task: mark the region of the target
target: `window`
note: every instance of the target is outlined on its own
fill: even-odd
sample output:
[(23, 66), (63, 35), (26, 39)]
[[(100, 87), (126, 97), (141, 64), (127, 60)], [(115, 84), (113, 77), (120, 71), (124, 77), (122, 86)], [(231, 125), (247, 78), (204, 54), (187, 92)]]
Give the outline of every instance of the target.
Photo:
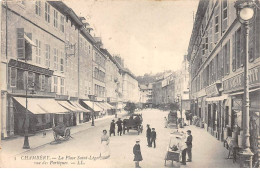
[(35, 78), (35, 74), (32, 72), (28, 72), (28, 81), (27, 85), (28, 83), (28, 88), (30, 88), (34, 89)]
[(215, 16), (215, 33), (218, 33), (219, 31), (219, 17), (217, 16)]
[(227, 0), (223, 0), (222, 3), (223, 1), (223, 19), (226, 19), (228, 15), (227, 14)]
[(40, 75), (40, 87), (41, 91), (44, 91), (45, 89), (45, 75)]
[(35, 13), (39, 16), (41, 16), (41, 1), (35, 1)]
[(50, 66), (50, 45), (46, 44), (45, 45), (45, 66), (49, 68)]
[(49, 23), (50, 23), (50, 6), (46, 1), (45, 3), (45, 21)]
[(63, 72), (64, 72), (64, 56), (63, 52), (61, 52), (60, 61), (60, 71)]
[(54, 12), (54, 27), (58, 28), (58, 13), (55, 9)]
[(10, 83), (9, 81), (10, 87), (16, 87), (17, 77), (17, 69), (12, 67), (8, 69), (10, 70), (9, 71)]
[(40, 41), (36, 39), (36, 46), (37, 44), (36, 49), (36, 62), (37, 64), (41, 64), (41, 41)]
[(56, 94), (57, 92), (57, 88), (58, 80), (57, 76), (54, 76), (53, 79), (53, 83), (54, 89), (53, 89)]
[(60, 15), (60, 30), (64, 33), (65, 30), (64, 27), (65, 29), (64, 24), (64, 16)]
[(224, 75), (228, 75), (230, 71), (230, 41), (228, 41), (225, 45), (223, 49), (223, 55), (224, 61), (223, 59), (224, 65)]
[(52, 49), (54, 50), (54, 70), (58, 70), (58, 50), (56, 48)]
[(235, 36), (236, 42), (235, 47), (236, 45), (236, 52), (235, 50), (236, 56), (236, 67), (237, 69), (241, 67), (242, 63), (242, 58), (241, 53), (242, 49), (241, 44), (241, 38), (240, 40), (241, 34), (241, 28), (240, 28), (236, 31), (235, 35), (237, 36)]
[(60, 81), (61, 88), (60, 91), (61, 94), (64, 94), (64, 78), (61, 78)]

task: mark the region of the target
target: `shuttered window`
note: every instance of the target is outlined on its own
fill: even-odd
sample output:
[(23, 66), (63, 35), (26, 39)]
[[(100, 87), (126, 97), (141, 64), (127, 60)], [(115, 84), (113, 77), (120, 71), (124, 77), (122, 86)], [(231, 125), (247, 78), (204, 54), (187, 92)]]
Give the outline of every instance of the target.
[(24, 71), (19, 69), (17, 69), (17, 89), (20, 90), (24, 90), (25, 86), (24, 88)]
[(236, 31), (235, 35), (236, 34), (235, 40), (236, 38), (236, 45), (235, 43), (236, 49), (236, 63), (237, 69), (241, 67), (242, 63), (241, 56), (240, 54), (242, 53), (240, 53), (242, 49), (241, 48), (241, 38), (240, 40), (241, 34), (241, 28), (240, 28)]
[(35, 13), (39, 16), (41, 16), (41, 1), (35, 1)]
[(65, 30), (64, 27), (65, 29), (64, 24), (64, 20), (65, 22), (64, 16), (60, 15), (60, 30), (64, 33)]
[(53, 50), (54, 54), (54, 70), (57, 70), (58, 68), (58, 51), (55, 47)]
[(25, 45), (24, 32), (24, 28), (17, 28), (17, 58), (19, 59), (23, 59), (24, 61), (25, 57)]
[(36, 46), (37, 44), (36, 49), (36, 62), (37, 64), (41, 64), (41, 41), (36, 39)]
[(40, 75), (40, 79), (41, 85), (40, 84), (41, 90), (41, 91), (45, 91), (45, 75)]
[(9, 75), (10, 73), (9, 78), (10, 76), (10, 87), (16, 87), (17, 79), (17, 69), (12, 67), (8, 69), (10, 69)]
[(219, 6), (218, 4), (215, 8), (214, 13), (214, 25), (215, 23), (214, 28), (214, 34), (215, 32), (214, 37), (214, 43), (216, 44), (218, 42), (219, 38)]
[(223, 51), (222, 55), (223, 54), (224, 61), (223, 59), (224, 69), (224, 75), (228, 75), (230, 71), (230, 39), (224, 46), (222, 51)]
[(50, 23), (50, 6), (46, 1), (45, 3), (45, 21), (49, 23)]
[(227, 0), (223, 0), (222, 3), (222, 32), (225, 32), (227, 30), (228, 24), (228, 4)]
[(45, 66), (49, 68), (50, 66), (50, 45), (46, 44), (45, 45)]
[(236, 69), (236, 36), (235, 32), (232, 36), (232, 70), (235, 71)]
[(28, 88), (30, 89), (34, 89), (35, 79), (35, 74), (32, 72), (28, 72)]
[(56, 92), (57, 94), (58, 89), (57, 91), (58, 87), (57, 89), (58, 83), (58, 77), (56, 76), (53, 77), (53, 81), (54, 85), (53, 83), (54, 87), (54, 92)]
[(58, 13), (55, 9), (53, 15), (54, 13), (54, 27), (58, 28)]

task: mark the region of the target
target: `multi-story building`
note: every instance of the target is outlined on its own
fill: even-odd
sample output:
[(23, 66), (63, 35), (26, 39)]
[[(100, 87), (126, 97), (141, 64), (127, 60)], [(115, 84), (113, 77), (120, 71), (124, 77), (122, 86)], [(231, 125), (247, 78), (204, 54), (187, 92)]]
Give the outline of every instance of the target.
[(142, 103), (143, 107), (152, 107), (153, 93), (153, 85), (152, 83), (148, 83), (150, 84), (140, 85), (140, 102)]
[(120, 70), (120, 68), (114, 57), (105, 49), (101, 49), (102, 52), (107, 56), (106, 69), (106, 92), (107, 102), (112, 105), (117, 109), (122, 109), (123, 105), (122, 104), (122, 76)]
[(185, 110), (190, 110), (190, 106), (189, 91), (189, 67), (187, 59), (187, 56), (185, 55), (183, 60), (182, 62), (182, 66), (180, 70), (176, 71), (176, 77), (174, 78), (175, 86), (175, 97), (173, 98), (178, 99), (179, 99), (179, 103), (181, 99), (181, 103), (182, 111), (184, 114)]
[(166, 75), (165, 75), (164, 79), (162, 81), (162, 102), (163, 104), (167, 104), (174, 103), (175, 101), (175, 73), (170, 73)]
[(162, 81), (163, 79), (162, 78), (157, 80), (153, 83), (153, 87), (152, 91), (153, 95), (152, 102), (154, 106), (158, 106), (158, 105), (162, 104)]
[[(188, 49), (188, 58), (190, 65), (190, 96), (194, 101), (192, 111), (196, 115), (205, 123), (205, 129), (220, 140), (224, 140), (233, 133), (237, 140), (240, 147), (241, 145), (241, 138), (243, 127), (243, 93), (244, 82), (243, 75), (243, 61), (245, 53), (245, 28), (241, 25), (236, 16), (236, 10), (234, 6), (235, 1), (221, 0), (214, 0), (206, 1), (200, 0)], [(249, 80), (250, 102), (250, 140), (251, 148), (254, 154), (253, 161), (257, 162), (257, 154), (259, 134), (260, 90), (260, 81), (259, 77), (260, 69), (259, 43), (260, 29), (260, 12), (257, 8), (257, 15), (254, 22), (250, 25), (249, 32)], [(238, 127), (241, 131), (236, 131)]]

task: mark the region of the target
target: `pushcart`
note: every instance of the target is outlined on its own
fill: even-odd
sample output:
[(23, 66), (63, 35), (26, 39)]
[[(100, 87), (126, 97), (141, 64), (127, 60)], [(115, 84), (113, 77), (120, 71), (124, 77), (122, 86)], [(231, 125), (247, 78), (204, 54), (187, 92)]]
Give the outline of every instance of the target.
[(166, 162), (170, 160), (171, 161), (173, 166), (173, 161), (178, 162), (182, 161), (181, 160), (181, 155), (183, 148), (184, 150), (185, 138), (185, 134), (181, 132), (176, 131), (171, 134), (170, 139), (169, 146), (167, 148), (167, 152), (165, 156), (165, 161), (164, 165), (166, 166)]
[(61, 139), (65, 140), (69, 140), (67, 139), (72, 138), (70, 134), (70, 128), (68, 128), (62, 123), (58, 123), (58, 125), (57, 126), (52, 128), (53, 129), (53, 133), (54, 139), (56, 142), (60, 141)]

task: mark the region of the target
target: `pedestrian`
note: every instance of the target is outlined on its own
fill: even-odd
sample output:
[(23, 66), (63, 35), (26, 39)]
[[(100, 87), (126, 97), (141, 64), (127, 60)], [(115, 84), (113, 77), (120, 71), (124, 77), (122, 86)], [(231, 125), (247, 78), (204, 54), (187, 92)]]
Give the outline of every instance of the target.
[(192, 162), (192, 142), (193, 138), (191, 134), (191, 130), (188, 130), (187, 133), (188, 134), (186, 142), (187, 148), (188, 159), (187, 162)]
[(164, 117), (165, 121), (164, 120), (165, 128), (169, 127), (168, 126), (168, 121), (166, 117)]
[(108, 135), (107, 134), (107, 130), (103, 130), (103, 135), (101, 137), (101, 150), (100, 155), (101, 159), (106, 159), (110, 157), (110, 151), (109, 146), (110, 140)]
[(139, 166), (139, 162), (143, 160), (141, 152), (140, 143), (139, 145), (140, 141), (141, 140), (136, 140), (136, 143), (133, 148), (134, 159), (135, 163), (135, 167), (138, 168), (142, 168)]
[(115, 137), (115, 124), (113, 119), (110, 125), (110, 137), (112, 133), (113, 134), (114, 134)]
[(123, 123), (121, 119), (122, 118), (118, 118), (118, 121), (116, 123), (118, 127), (118, 135), (120, 135), (121, 137), (122, 133), (122, 123)]
[(156, 148), (156, 135), (155, 128), (152, 128), (151, 137), (151, 148), (153, 143), (154, 144), (154, 148)]
[(151, 129), (149, 124), (147, 124), (147, 129), (146, 133), (147, 141), (148, 145), (146, 146), (151, 147)]

